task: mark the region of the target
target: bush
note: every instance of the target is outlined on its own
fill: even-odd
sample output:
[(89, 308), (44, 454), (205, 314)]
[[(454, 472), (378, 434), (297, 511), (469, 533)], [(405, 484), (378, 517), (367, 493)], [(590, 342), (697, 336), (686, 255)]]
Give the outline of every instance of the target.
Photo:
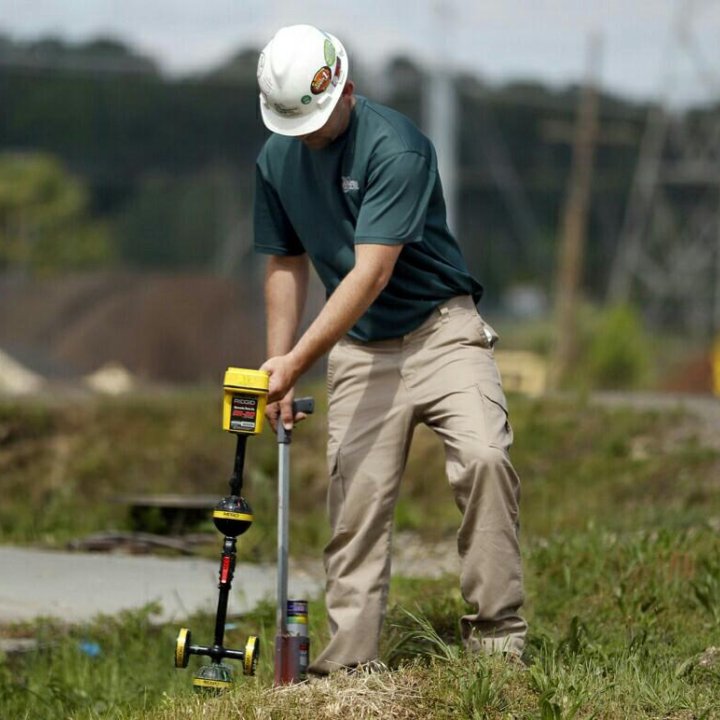
[(647, 385), (651, 377), (653, 368), (652, 341), (643, 326), (637, 311), (629, 305), (618, 305), (598, 311), (590, 310), (583, 314), (579, 330), (579, 356), (570, 381), (573, 386), (585, 389), (637, 389)]

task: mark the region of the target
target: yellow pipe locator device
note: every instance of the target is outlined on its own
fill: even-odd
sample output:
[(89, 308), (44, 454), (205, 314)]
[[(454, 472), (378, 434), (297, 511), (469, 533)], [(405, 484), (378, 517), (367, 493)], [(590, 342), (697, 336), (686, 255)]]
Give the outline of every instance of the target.
[(258, 434), (262, 433), (269, 383), (269, 376), (267, 372), (229, 367), (226, 372), (224, 379), (223, 429), (230, 432), (242, 434)]
[(254, 675), (259, 655), (259, 642), (257, 636), (250, 636), (243, 650), (224, 647), (223, 643), (229, 595), (234, 575), (237, 537), (248, 530), (254, 520), (250, 504), (241, 496), (246, 443), (248, 436), (258, 434), (262, 431), (269, 384), (269, 374), (263, 371), (231, 367), (225, 372), (222, 419), (223, 429), (237, 436), (237, 440), (233, 474), (230, 480), (230, 495), (223, 498), (214, 508), (212, 517), (217, 530), (225, 535), (219, 574), (219, 596), (217, 610), (214, 642), (212, 646), (193, 645), (190, 631), (186, 628), (181, 629), (176, 640), (175, 665), (180, 668), (187, 667), (191, 655), (205, 655), (211, 658), (211, 664), (202, 665), (193, 680), (193, 685), (198, 689), (218, 692), (229, 688), (232, 682), (232, 669), (221, 661), (226, 658), (242, 661), (244, 674)]

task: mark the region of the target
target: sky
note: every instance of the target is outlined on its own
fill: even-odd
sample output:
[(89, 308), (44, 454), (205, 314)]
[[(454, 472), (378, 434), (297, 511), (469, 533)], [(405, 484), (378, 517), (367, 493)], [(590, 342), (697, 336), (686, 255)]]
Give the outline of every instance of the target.
[(280, 26), (303, 22), (317, 25), (339, 37), (351, 54), (367, 70), (380, 71), (387, 58), (403, 53), (422, 63), (471, 72), (491, 83), (530, 78), (556, 86), (580, 81), (586, 73), (589, 36), (599, 37), (601, 50), (596, 77), (605, 89), (633, 99), (659, 98), (674, 104), (720, 97), (720, 0), (357, 0), (351, 3), (333, 0), (0, 0), (0, 32), (19, 40), (53, 34), (78, 42), (102, 35), (122, 39), (159, 62), (166, 73), (179, 75), (201, 71), (224, 61), (242, 47), (262, 47)]

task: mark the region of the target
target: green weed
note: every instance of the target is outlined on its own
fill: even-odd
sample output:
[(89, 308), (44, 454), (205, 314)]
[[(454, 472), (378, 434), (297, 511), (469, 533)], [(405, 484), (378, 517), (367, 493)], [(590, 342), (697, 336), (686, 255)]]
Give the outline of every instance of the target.
[[(256, 679), (237, 673), (234, 691), (213, 699), (191, 693), (191, 677), (202, 660), (194, 655), (187, 670), (175, 670), (172, 659), (178, 626), (156, 626), (152, 607), (72, 628), (46, 621), (2, 630), (4, 634), (34, 636), (40, 644), (35, 652), (0, 658), (0, 705), (3, 717), (40, 720), (52, 717), (80, 720), (203, 720), (211, 718), (326, 718), (579, 720), (720, 718), (720, 543), (714, 518), (720, 517), (717, 454), (697, 446), (689, 433), (677, 434), (688, 420), (679, 415), (600, 409), (576, 400), (510, 400), (517, 441), (513, 456), (523, 481), (522, 535), (527, 596), (524, 612), (530, 623), (525, 670), (500, 659), (468, 656), (461, 647), (458, 619), (468, 611), (453, 576), (437, 579), (394, 578), (380, 656), (393, 671), (370, 677), (339, 677), (307, 686), (272, 689), (275, 609), (267, 602), (227, 629), (227, 645), (242, 647), (248, 633), (261, 636), (261, 657)], [(59, 543), (87, 532), (129, 526), (126, 508), (110, 501), (116, 494), (142, 492), (225, 493), (232, 466), (234, 442), (220, 430), (218, 393), (198, 392), (48, 406), (25, 404), (0, 405), (0, 463), (4, 494), (0, 514), (0, 541)], [(291, 552), (316, 556), (328, 537), (325, 520), (324, 413), (321, 402), (317, 414), (296, 429), (292, 455)], [(444, 480), (443, 461), (436, 438), (420, 429), (402, 488), (400, 521), (430, 540), (454, 532), (459, 517)], [(238, 545), (241, 559), (275, 557), (275, 467), (277, 447), (271, 434), (249, 440), (244, 493), (254, 507), (256, 522)], [(310, 608), (311, 649), (316, 653), (329, 637), (323, 603), (316, 598)], [(214, 617), (202, 614), (185, 622), (199, 642), (212, 637)]]

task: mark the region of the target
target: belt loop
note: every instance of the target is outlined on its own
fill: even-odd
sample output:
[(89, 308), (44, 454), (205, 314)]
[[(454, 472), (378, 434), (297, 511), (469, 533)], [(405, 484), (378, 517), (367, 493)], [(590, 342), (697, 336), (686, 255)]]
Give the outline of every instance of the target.
[(438, 308), (442, 323), (446, 323), (448, 320), (449, 310), (447, 306), (443, 305)]

